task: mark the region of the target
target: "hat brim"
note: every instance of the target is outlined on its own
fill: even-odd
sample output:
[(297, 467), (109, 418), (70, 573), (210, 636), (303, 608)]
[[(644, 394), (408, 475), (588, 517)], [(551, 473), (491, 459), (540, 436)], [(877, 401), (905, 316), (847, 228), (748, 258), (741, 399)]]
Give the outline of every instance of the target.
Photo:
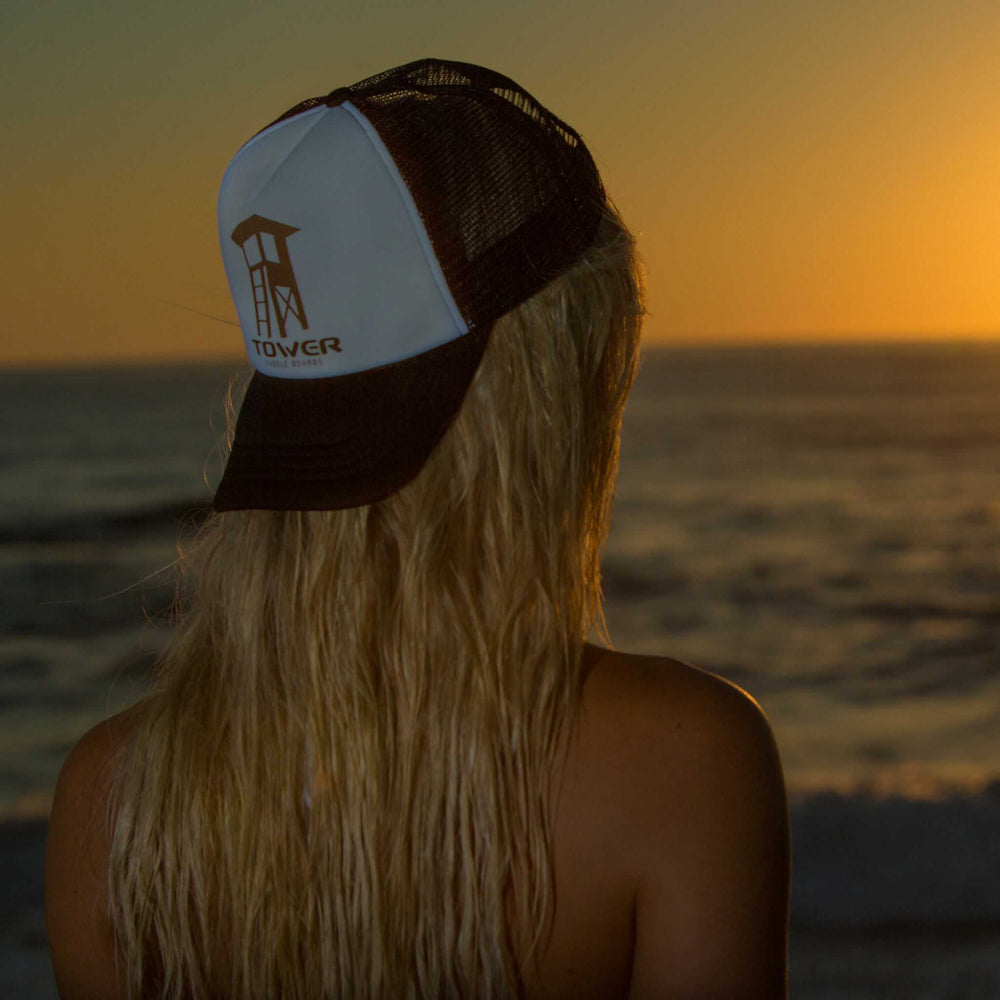
[(474, 330), (440, 346), (402, 361), (360, 372), (319, 379), (282, 379), (254, 372), (238, 416), (232, 450), (214, 499), (215, 511), (250, 509), (329, 510), (372, 504), (397, 491), (416, 476), (458, 412), (484, 352), (490, 330)]

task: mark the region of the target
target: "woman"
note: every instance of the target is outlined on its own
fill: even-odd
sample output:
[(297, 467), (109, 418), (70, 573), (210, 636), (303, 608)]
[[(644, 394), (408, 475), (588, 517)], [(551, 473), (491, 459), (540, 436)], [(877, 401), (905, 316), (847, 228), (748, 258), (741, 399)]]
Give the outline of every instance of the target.
[(598, 553), (607, 533), (622, 411), (634, 374), (644, 291), (633, 241), (607, 197), (581, 138), (506, 77), (466, 64), (423, 59), (295, 107), (241, 148), (223, 179), (219, 210), (223, 256), (254, 370), (212, 516), (185, 562), (193, 586), (177, 637), (146, 700), (86, 734), (63, 766), (53, 808), (47, 858), (47, 915), (55, 971), (63, 997), (784, 997), (788, 885), (787, 811), (778, 755), (765, 717), (746, 694), (723, 680), (670, 659), (630, 656), (584, 642), (601, 624)]

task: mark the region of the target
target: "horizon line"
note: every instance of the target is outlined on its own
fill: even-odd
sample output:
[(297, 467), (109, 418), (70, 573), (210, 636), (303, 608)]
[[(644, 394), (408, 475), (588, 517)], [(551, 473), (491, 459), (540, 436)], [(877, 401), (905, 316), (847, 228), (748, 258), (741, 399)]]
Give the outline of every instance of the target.
[[(738, 335), (716, 334), (679, 334), (675, 336), (642, 339), (640, 348), (659, 350), (761, 350), (781, 348), (834, 348), (964, 346), (1000, 345), (1000, 331), (957, 331), (951, 335), (938, 331), (879, 331), (866, 334), (862, 331), (833, 331), (805, 334), (774, 334), (752, 339)], [(250, 364), (244, 352), (226, 352), (213, 354), (143, 355), (111, 355), (104, 357), (89, 357), (0, 359), (0, 371), (51, 370), (68, 369), (75, 370), (195, 365)]]

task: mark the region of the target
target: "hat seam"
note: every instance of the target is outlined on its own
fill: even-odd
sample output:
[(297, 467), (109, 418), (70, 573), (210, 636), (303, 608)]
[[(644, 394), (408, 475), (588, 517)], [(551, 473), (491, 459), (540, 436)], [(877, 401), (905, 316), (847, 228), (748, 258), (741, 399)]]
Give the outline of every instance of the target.
[[(286, 151), (277, 165), (259, 185), (252, 194), (245, 199), (248, 204), (259, 198), (264, 190), (275, 178), (288, 159), (307, 138), (319, 123), (321, 117), (317, 115), (317, 120), (306, 129), (294, 146)], [(230, 164), (230, 169), (245, 151), (258, 139), (271, 132), (271, 130), (265, 130), (252, 138), (249, 142), (244, 145)], [(330, 110), (320, 107), (303, 113), (303, 115), (293, 119), (288, 119), (275, 125), (275, 129), (282, 124), (288, 124), (314, 111), (323, 110)], [(229, 170), (228, 167), (223, 179), (223, 186)]]
[(364, 114), (350, 101), (344, 101), (340, 106), (350, 113), (363, 129), (392, 177), (416, 232), (419, 242), (430, 267), (431, 272), (447, 307), (463, 337), (469, 332), (470, 327), (468, 322), (461, 313), (449, 287), (421, 216), (412, 195), (393, 158), (374, 126)]

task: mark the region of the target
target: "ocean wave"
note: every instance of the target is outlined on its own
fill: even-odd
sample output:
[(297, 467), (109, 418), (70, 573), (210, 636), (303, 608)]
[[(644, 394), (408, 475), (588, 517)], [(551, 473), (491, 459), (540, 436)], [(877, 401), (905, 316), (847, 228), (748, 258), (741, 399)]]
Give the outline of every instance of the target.
[(827, 792), (805, 798), (792, 805), (793, 868), (792, 921), (805, 926), (856, 928), (912, 928), (927, 925), (953, 925), (957, 928), (984, 927), (1000, 928), (1000, 780), (996, 780), (976, 794), (953, 793), (939, 800)]
[[(940, 942), (942, 935), (961, 939), (1000, 932), (1000, 783), (998, 779), (976, 794), (954, 794), (937, 801), (892, 796), (881, 798), (869, 793), (847, 794), (824, 792), (793, 802), (791, 820), (793, 859), (791, 911), (793, 929), (834, 936), (875, 935), (885, 938), (928, 935)], [(40, 793), (23, 797), (12, 813), (0, 819), (0, 862), (8, 872), (12, 862), (44, 841), (49, 797)]]
[(6, 662), (4, 651), (6, 642), (35, 637), (46, 639), (86, 639), (130, 629), (149, 621), (163, 621), (174, 601), (175, 587), (173, 575), (166, 571), (150, 574), (138, 571), (133, 573), (128, 567), (109, 559), (83, 563), (70, 560), (54, 559), (49, 561), (0, 567), (0, 587), (7, 597), (0, 609), (0, 657)]
[(110, 512), (105, 511), (76, 514), (36, 521), (24, 520), (0, 524), (0, 546), (16, 546), (99, 540), (129, 540), (144, 535), (169, 533), (182, 526), (193, 527), (201, 523), (211, 510), (211, 505), (203, 500), (186, 500), (168, 502), (135, 509)]

